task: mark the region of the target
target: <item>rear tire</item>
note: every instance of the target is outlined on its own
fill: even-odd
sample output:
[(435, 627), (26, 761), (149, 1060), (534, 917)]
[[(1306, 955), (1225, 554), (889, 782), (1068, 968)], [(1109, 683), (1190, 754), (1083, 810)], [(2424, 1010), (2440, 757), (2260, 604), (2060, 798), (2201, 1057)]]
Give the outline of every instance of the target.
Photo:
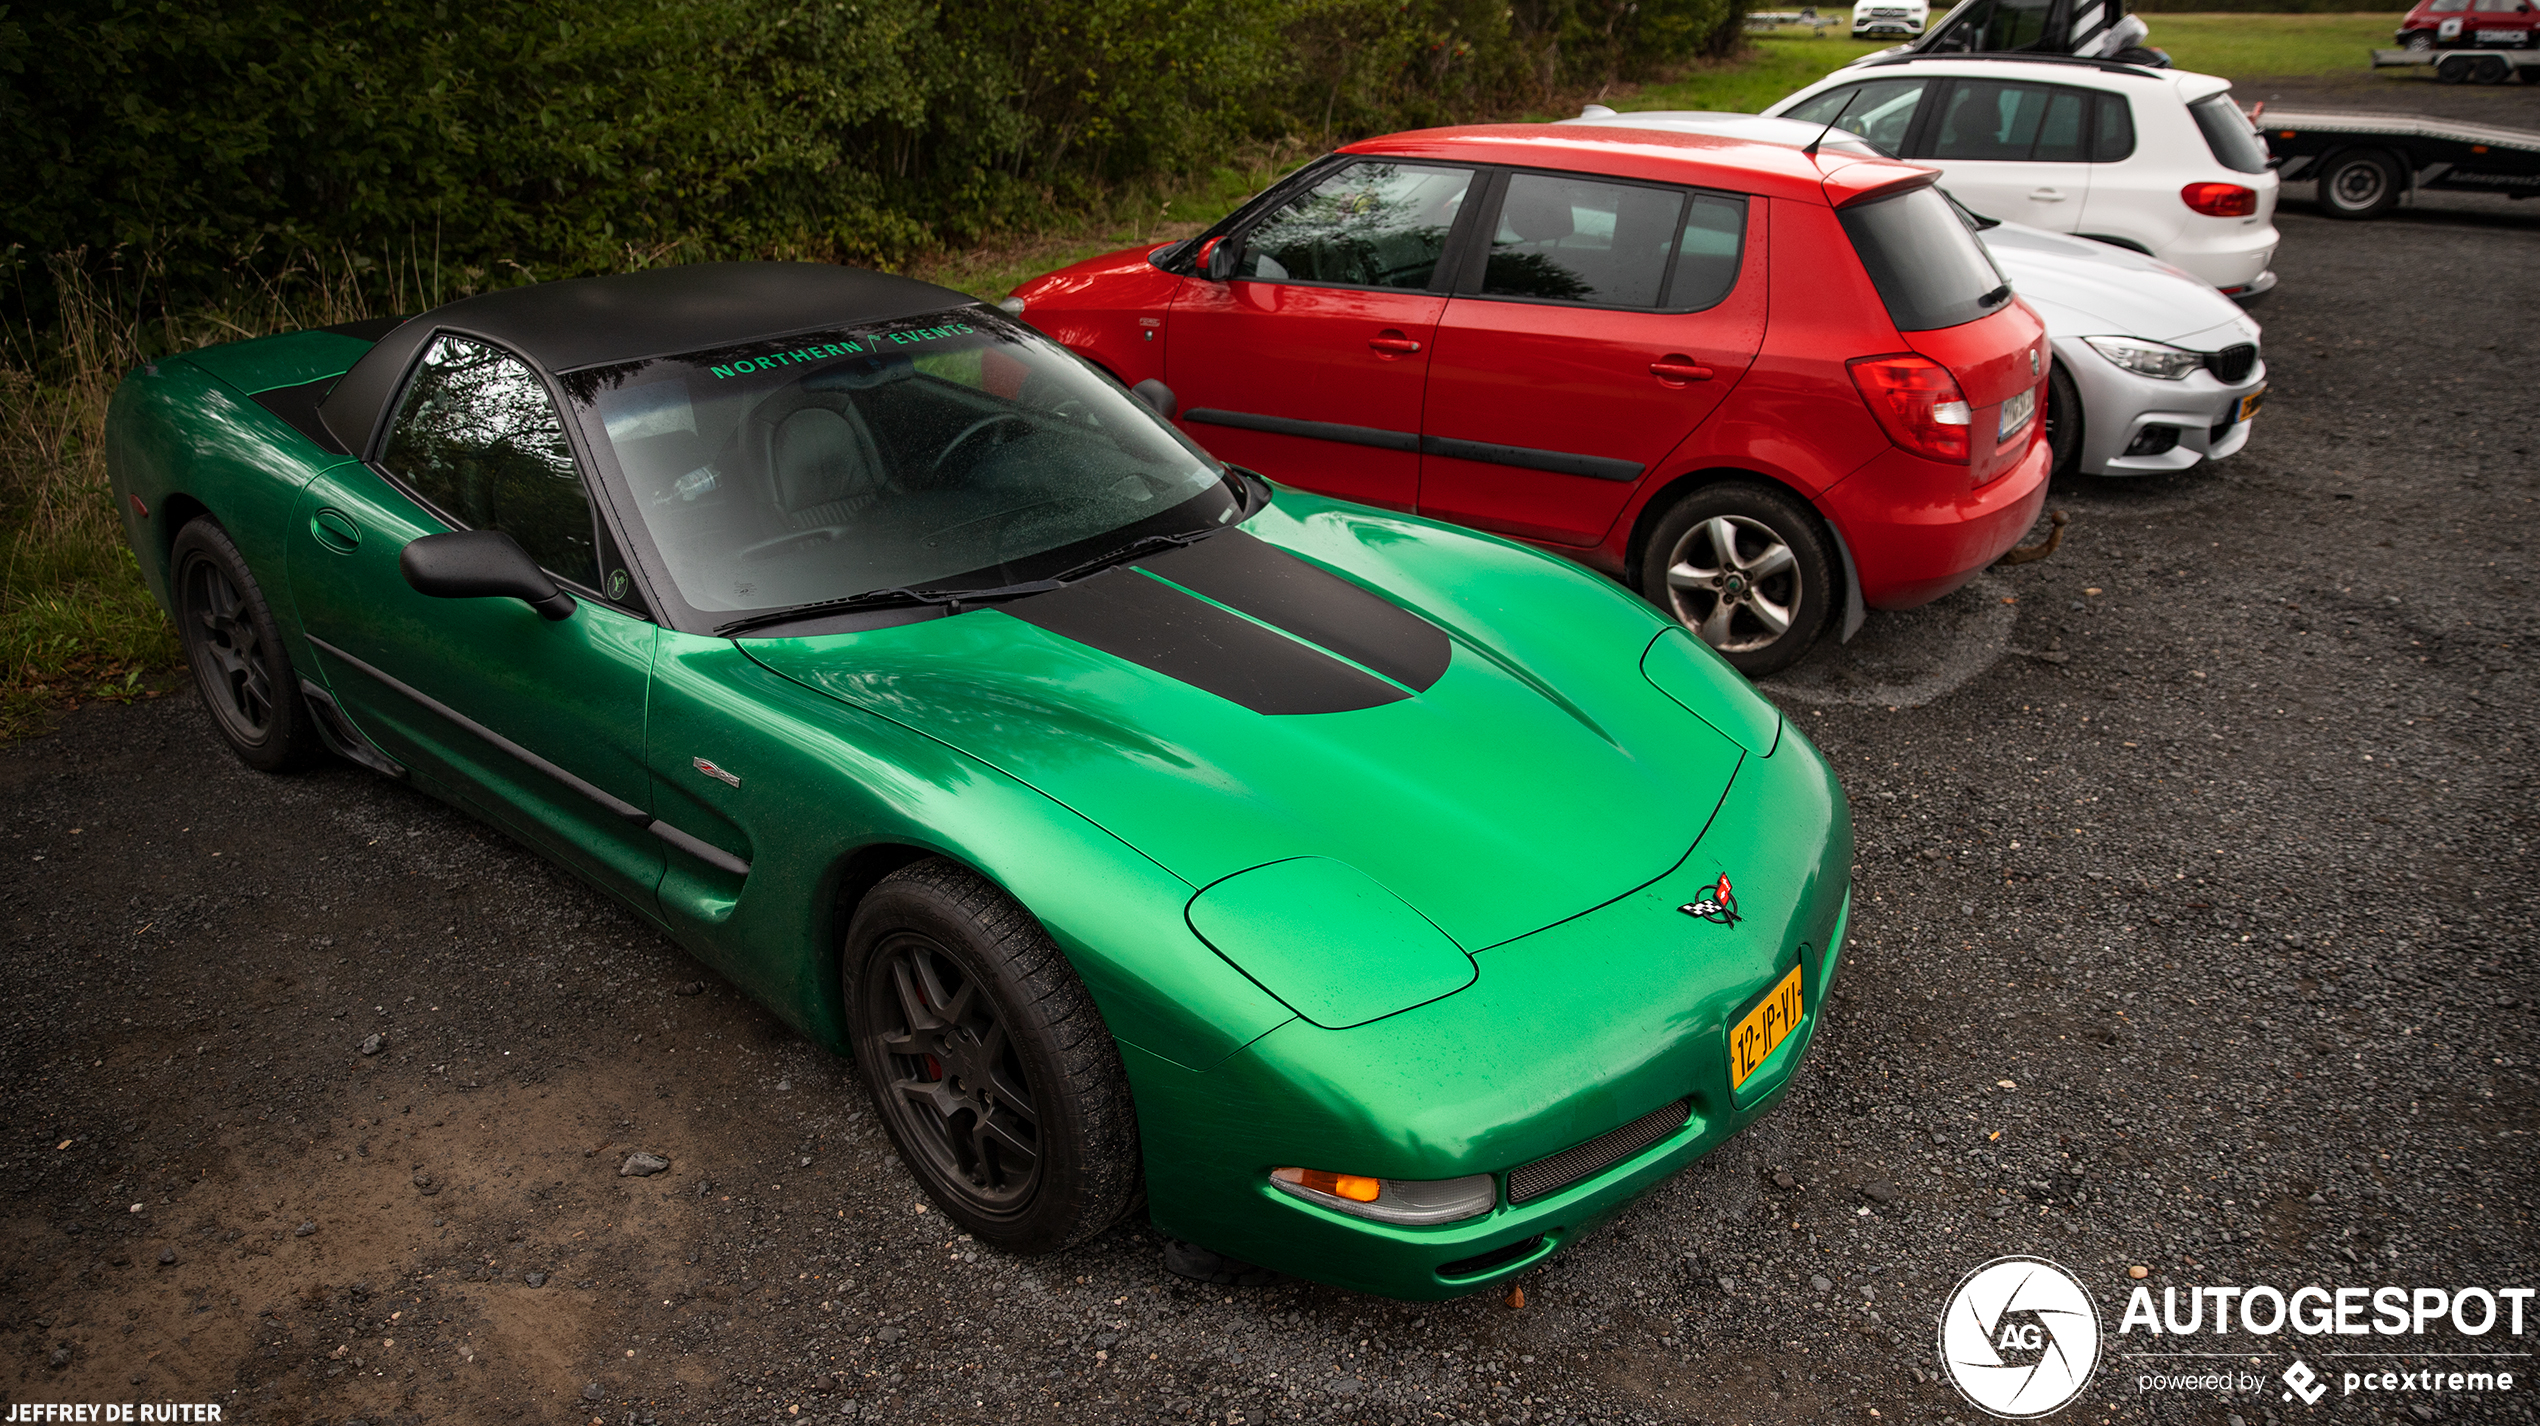
[(1779, 671), (1802, 657), (1827, 625), (1841, 596), (1828, 543), (1812, 510), (1778, 489), (1739, 480), (1704, 486), (1679, 499), (1653, 530), (1642, 562), (1641, 592), (1752, 679)]
[(171, 549), (171, 590), (179, 636), (205, 706), (222, 738), (250, 769), (277, 774), (309, 765), (322, 753), (317, 731), (269, 607), (238, 549), (215, 520), (206, 514), (180, 529)]
[(2085, 416), (2076, 387), (2059, 361), (2050, 365), (2044, 434), (2051, 453), (2051, 479), (2065, 479), (2077, 473), (2085, 431)]
[(2326, 216), (2350, 220), (2367, 220), (2380, 216), (2396, 206), (2405, 188), (2405, 176), (2397, 162), (2382, 150), (2349, 150), (2333, 156), (2320, 172), (2317, 182), (2318, 207)]
[(879, 1117), (924, 1191), (970, 1234), (1008, 1252), (1036, 1255), (1075, 1246), (1106, 1230), (1138, 1203), (1141, 1163), (1134, 1107), (1116, 1047), (1084, 985), (1037, 920), (997, 887), (955, 862), (932, 858), (884, 878), (859, 904), (845, 939), (842, 970), (855, 1056)]

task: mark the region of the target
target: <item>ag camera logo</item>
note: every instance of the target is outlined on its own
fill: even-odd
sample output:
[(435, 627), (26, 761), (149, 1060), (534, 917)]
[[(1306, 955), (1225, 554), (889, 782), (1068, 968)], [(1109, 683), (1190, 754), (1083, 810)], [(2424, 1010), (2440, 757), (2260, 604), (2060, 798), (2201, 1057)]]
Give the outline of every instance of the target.
[(2009, 1256), (1986, 1262), (1964, 1278), (1945, 1306), (1939, 1326), (1939, 1358), (1952, 1381), (1972, 1405), (1999, 1418), (2024, 1419), (2052, 1414), (2080, 1395), (2090, 1383), (2100, 1354), (2100, 1326), (2095, 1307), (2075, 1276), (2059, 1264), (2037, 1257)]

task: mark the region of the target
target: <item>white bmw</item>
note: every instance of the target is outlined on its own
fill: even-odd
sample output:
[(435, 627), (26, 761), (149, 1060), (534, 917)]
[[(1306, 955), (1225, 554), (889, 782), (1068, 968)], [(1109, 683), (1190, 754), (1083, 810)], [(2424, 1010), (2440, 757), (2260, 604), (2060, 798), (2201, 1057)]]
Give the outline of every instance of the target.
[[(2106, 243), (2059, 234), (1972, 211), (1972, 200), (1959, 206), (2005, 278), (2046, 324), (2054, 357), (2045, 424), (2058, 475), (2140, 476), (2179, 470), (2241, 450), (2267, 385), (2258, 323), (2216, 288), (2164, 261)], [(1823, 149), (1862, 154), (1880, 152), (1868, 140), (1815, 123), (1699, 111), (1620, 113), (1594, 105), (1570, 124), (1667, 130), (1802, 147), (1824, 136)], [(1943, 184), (1956, 196), (1954, 175)]]

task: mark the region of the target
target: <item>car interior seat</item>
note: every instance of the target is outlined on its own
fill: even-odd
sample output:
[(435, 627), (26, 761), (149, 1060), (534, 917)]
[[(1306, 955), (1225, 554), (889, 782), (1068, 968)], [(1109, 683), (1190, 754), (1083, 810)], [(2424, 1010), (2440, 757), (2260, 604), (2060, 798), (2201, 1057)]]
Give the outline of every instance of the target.
[(787, 530), (805, 530), (845, 524), (874, 503), (882, 489), (882, 463), (869, 433), (851, 403), (807, 405), (778, 420), (769, 438), (768, 465), (777, 513)]

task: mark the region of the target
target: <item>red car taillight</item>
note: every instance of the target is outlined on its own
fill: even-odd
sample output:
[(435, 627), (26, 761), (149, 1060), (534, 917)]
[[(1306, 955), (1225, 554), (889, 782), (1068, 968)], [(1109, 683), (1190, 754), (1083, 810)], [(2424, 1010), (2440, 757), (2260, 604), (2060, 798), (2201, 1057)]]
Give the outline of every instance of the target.
[(1862, 397), (1892, 440), (1902, 448), (1934, 460), (1960, 464), (1968, 463), (1971, 408), (1953, 375), (1943, 366), (1922, 356), (1900, 355), (1856, 359), (1848, 363), (1850, 374)]
[(2245, 217), (2255, 215), (2259, 198), (2256, 190), (2241, 185), (2218, 182), (2200, 182), (2186, 185), (2181, 190), (2181, 198), (2191, 209), (2201, 214), (2218, 217)]

